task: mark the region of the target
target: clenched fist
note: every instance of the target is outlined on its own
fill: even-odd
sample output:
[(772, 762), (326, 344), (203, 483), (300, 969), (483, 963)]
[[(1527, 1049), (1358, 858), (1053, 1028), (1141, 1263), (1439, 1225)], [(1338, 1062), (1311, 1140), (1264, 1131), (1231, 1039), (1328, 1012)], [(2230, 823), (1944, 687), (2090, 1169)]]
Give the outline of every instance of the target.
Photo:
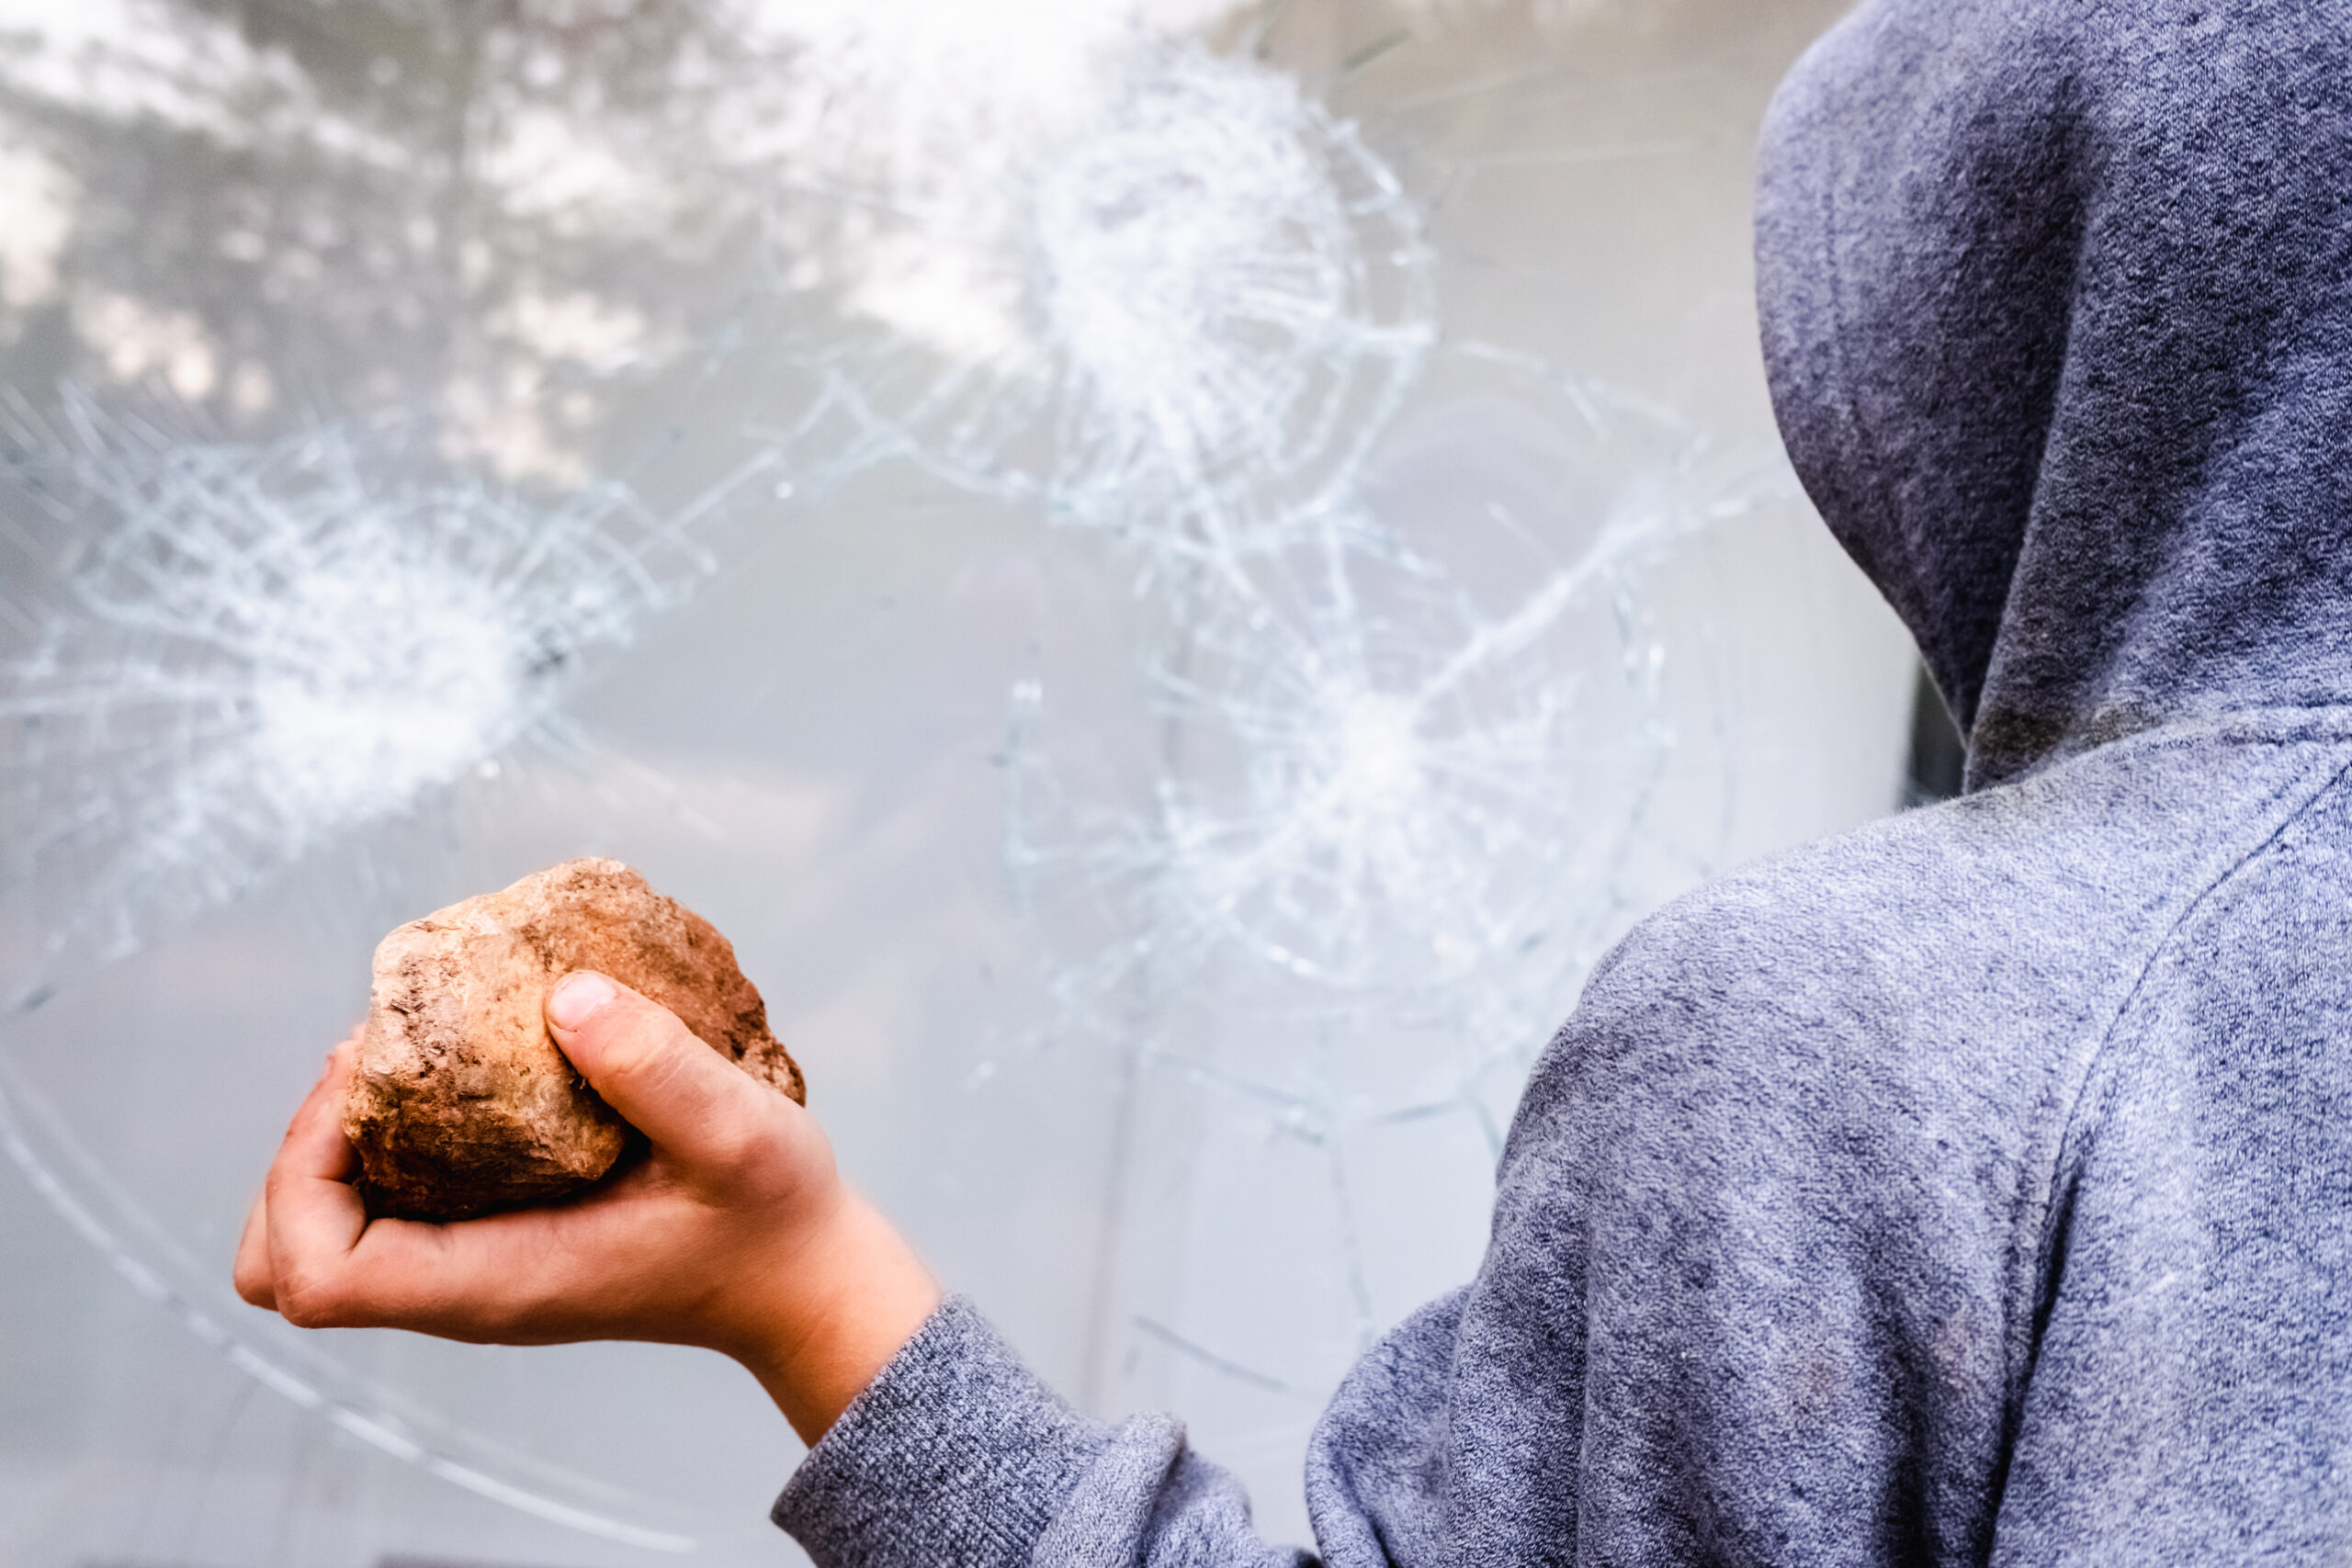
[(598, 974), (570, 975), (549, 995), (545, 1010), (554, 1041), (601, 1097), (650, 1140), (649, 1152), (595, 1188), (562, 1202), (450, 1224), (370, 1218), (353, 1182), (358, 1164), (338, 1120), (353, 1042), (339, 1046), (294, 1118), (240, 1240), (234, 1277), (241, 1296), (302, 1326), (393, 1326), (472, 1342), (527, 1345), (617, 1337), (701, 1346), (731, 1356), (756, 1375), (804, 1440), (813, 1444), (938, 1305), (939, 1288), (886, 1220), (840, 1179), (828, 1139), (808, 1111), (754, 1081), (694, 1036), (670, 1011)]

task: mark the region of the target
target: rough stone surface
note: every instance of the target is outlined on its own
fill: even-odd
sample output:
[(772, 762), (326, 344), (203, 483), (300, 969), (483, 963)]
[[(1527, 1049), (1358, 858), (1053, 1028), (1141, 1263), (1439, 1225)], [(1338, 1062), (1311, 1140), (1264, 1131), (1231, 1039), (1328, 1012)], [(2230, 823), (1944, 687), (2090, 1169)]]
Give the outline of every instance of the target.
[(361, 1186), (374, 1213), (411, 1218), (456, 1219), (561, 1197), (598, 1179), (618, 1160), (633, 1133), (570, 1066), (546, 1030), (541, 1007), (556, 981), (575, 969), (598, 970), (671, 1009), (698, 1038), (797, 1101), (806, 1101), (799, 1068), (769, 1032), (763, 998), (738, 968), (731, 944), (707, 921), (650, 888), (640, 875), (616, 860), (583, 858), (526, 877), (503, 891), (469, 898), (391, 931), (375, 953), (371, 1005), (344, 1108), (345, 1127), (362, 1160)]

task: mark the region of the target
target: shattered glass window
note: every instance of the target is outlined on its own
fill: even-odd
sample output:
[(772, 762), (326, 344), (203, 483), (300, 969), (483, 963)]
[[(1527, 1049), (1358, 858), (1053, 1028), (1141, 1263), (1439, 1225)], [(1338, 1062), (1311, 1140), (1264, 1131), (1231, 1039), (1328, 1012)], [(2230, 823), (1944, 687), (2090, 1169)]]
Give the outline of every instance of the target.
[(1735, 863), (1892, 809), (1903, 784), (1915, 675), (1903, 635), (1813, 519), (1771, 434), (1747, 288), (1747, 160), (1771, 83), (1838, 6), (1709, 0), (1035, 0), (988, 7), (926, 0), (0, 0), (0, 1559), (29, 1565), (796, 1561), (763, 1514), (797, 1451), (754, 1384), (714, 1358), (651, 1346), (487, 1348), (377, 1333), (302, 1334), (235, 1302), (227, 1270), (243, 1206), (321, 1054), (364, 1008), (369, 951), (389, 927), (572, 854), (618, 855), (731, 935), (854, 1179), (1085, 1409), (1168, 1408), (1248, 1483), (1268, 1532), (1305, 1540), (1298, 1465), (1320, 1404), (1377, 1335), (1476, 1268), (1495, 1163), (1523, 1076), (1597, 957), (1645, 909)]

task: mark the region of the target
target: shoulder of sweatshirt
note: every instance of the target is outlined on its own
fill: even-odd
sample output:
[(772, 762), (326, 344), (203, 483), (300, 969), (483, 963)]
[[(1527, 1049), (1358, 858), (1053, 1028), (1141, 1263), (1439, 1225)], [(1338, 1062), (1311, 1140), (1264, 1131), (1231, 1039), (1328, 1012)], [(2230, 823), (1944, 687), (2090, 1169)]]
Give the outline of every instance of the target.
[[(1464, 1310), (1464, 1335), (1482, 1344), (1552, 1345), (1566, 1364), (1639, 1352), (1671, 1371), (1736, 1345), (1773, 1365), (1771, 1347), (1880, 1347), (1871, 1367), (1925, 1369), (1950, 1385), (1936, 1406), (1969, 1433), (1947, 1445), (1989, 1464), (2032, 1358), (2035, 1313), (2051, 1264), (2063, 1154), (2101, 1050), (2199, 918), (2228, 918), (2244, 870), (2270, 852), (2352, 766), (2352, 712), (2255, 714), (2127, 738), (1996, 790), (1880, 822), (1721, 878), (1646, 919), (1607, 957), (1535, 1069), (1503, 1154), (1489, 1249)], [(1850, 1401), (1860, 1431), (1912, 1407), (1892, 1371)], [(1525, 1378), (1529, 1354), (1452, 1359), (1455, 1377)], [(1611, 1376), (1655, 1402), (1657, 1387), (1611, 1362)], [(1696, 1401), (1726, 1421), (1720, 1391)]]
[(1850, 1178), (1918, 1169), (1921, 1181), (1947, 1180), (1955, 1159), (2010, 1189), (2046, 1170), (2094, 1057), (2165, 950), (2195, 914), (2209, 920), (2246, 880), (2237, 874), (2282, 837), (2352, 767), (2352, 706), (2248, 711), (2130, 734), (1993, 789), (1887, 818), (1741, 869), (1679, 898), (1640, 923), (1598, 966), (1578, 1005), (1538, 1062), (1503, 1158), (1504, 1190), (1571, 1147), (1655, 1145), (1681, 1161), (1747, 1167), (1757, 1145), (1787, 1139)]

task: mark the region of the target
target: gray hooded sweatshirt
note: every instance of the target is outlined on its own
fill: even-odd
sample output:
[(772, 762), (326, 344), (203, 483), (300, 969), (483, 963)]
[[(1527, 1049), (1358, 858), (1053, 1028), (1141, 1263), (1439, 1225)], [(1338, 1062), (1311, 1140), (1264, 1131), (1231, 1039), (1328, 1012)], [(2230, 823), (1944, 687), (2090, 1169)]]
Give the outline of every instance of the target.
[[(2352, 1562), (2352, 6), (2342, 0), (1871, 0), (1814, 49), (1778, 96), (1764, 138), (1758, 231), (1763, 344), (1787, 446), (1824, 517), (1909, 624), (1971, 744), (1968, 794), (1725, 877), (1646, 919), (1606, 959), (1532, 1076), (1502, 1160), (1488, 1252), (1473, 1283), (1414, 1314), (1354, 1369), (1319, 1425), (1305, 1479), (1321, 1559), (1338, 1568), (1546, 1563)], [(810, 1454), (774, 1515), (823, 1564), (1279, 1564), (1304, 1559), (1256, 1539), (1239, 1490), (1159, 1416), (1108, 1426), (1078, 1416), (1027, 1373), (967, 1303), (943, 1307)]]

